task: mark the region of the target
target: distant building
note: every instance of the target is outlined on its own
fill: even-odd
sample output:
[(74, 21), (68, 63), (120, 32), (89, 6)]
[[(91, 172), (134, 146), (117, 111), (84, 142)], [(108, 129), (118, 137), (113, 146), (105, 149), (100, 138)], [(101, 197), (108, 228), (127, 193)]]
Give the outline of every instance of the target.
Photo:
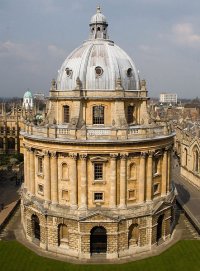
[(177, 94), (173, 93), (161, 93), (160, 96), (160, 103), (167, 103), (171, 104), (170, 103), (174, 104), (175, 103), (176, 105), (177, 101)]
[(29, 90), (25, 92), (23, 99), (23, 108), (28, 109), (32, 109), (33, 107), (33, 98), (32, 94)]
[(44, 93), (38, 92), (39, 93), (35, 93), (33, 97), (34, 97), (34, 100), (41, 100), (41, 101), (45, 100), (45, 96)]

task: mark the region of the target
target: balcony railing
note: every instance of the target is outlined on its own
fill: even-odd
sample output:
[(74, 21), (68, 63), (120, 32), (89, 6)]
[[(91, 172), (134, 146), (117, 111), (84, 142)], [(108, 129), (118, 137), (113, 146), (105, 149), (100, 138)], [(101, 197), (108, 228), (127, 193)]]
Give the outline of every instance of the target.
[(22, 132), (25, 136), (29, 136), (37, 138), (43, 138), (56, 139), (65, 141), (70, 140), (96, 140), (100, 141), (107, 140), (134, 140), (156, 138), (161, 137), (165, 137), (171, 135), (172, 133), (171, 125), (167, 124), (162, 125), (145, 127), (143, 126), (138, 126), (128, 127), (127, 129), (123, 128), (118, 129), (111, 127), (87, 127), (83, 129), (70, 129), (66, 127), (52, 126), (47, 127), (43, 126), (25, 125)]

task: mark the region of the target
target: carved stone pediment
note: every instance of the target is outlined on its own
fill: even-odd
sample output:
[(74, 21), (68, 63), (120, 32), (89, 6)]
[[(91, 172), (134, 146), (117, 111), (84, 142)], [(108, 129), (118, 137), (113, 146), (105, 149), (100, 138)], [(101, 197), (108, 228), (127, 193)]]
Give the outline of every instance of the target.
[(108, 159), (104, 157), (98, 156), (94, 157), (90, 158), (90, 159), (92, 163), (97, 162), (104, 162), (104, 163), (108, 161)]
[(88, 216), (87, 216), (79, 220), (86, 222), (116, 222), (120, 219), (117, 218), (108, 216), (103, 214), (99, 212), (96, 213)]

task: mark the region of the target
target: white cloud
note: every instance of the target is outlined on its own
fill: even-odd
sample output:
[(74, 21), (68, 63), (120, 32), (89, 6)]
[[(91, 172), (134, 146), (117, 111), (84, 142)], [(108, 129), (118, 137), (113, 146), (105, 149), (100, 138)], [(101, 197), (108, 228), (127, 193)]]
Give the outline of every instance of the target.
[(200, 34), (196, 33), (195, 33), (193, 25), (190, 23), (179, 23), (181, 24), (177, 24), (172, 27), (172, 31), (173, 39), (176, 43), (188, 46), (195, 47), (200, 47)]
[(35, 56), (33, 53), (34, 52), (32, 46), (29, 47), (29, 46), (23, 44), (11, 42), (12, 41), (6, 41), (4, 42), (0, 42), (0, 58), (5, 57), (12, 58), (10, 57), (19, 58), (23, 60), (29, 61), (33, 61)]
[(62, 48), (58, 48), (58, 47), (52, 44), (50, 45), (48, 45), (48, 52), (54, 57), (61, 58), (59, 57), (64, 58), (66, 57), (66, 53)]

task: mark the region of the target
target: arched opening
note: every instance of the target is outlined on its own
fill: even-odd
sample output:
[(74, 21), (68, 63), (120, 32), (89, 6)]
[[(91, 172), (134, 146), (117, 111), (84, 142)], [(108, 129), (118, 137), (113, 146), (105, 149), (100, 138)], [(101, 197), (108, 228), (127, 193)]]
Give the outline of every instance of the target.
[(132, 224), (129, 228), (128, 237), (128, 245), (130, 246), (134, 246), (138, 245), (139, 235), (139, 227), (137, 223), (134, 223), (136, 224)]
[(195, 171), (198, 172), (199, 170), (199, 154), (197, 149), (195, 152)]
[(104, 106), (100, 105), (98, 106), (94, 106), (93, 109), (93, 124), (104, 124)]
[(159, 216), (157, 222), (157, 229), (156, 240), (157, 242), (162, 238), (163, 234), (163, 226), (164, 214), (163, 214)]
[(101, 227), (96, 226), (98, 227), (94, 227), (91, 231), (90, 242), (90, 250), (91, 254), (94, 253), (106, 253), (107, 249), (107, 235), (106, 230), (105, 228), (100, 226)]
[(39, 219), (37, 215), (32, 215), (32, 222), (33, 232), (34, 238), (38, 239), (39, 241), (40, 239), (40, 224)]
[(58, 243), (59, 247), (61, 245), (68, 245), (68, 237), (69, 239), (68, 229), (67, 225), (63, 224), (60, 224), (58, 227)]
[(127, 120), (128, 124), (132, 124), (134, 121), (135, 120), (134, 115), (134, 110), (135, 110), (134, 106), (130, 105), (129, 105), (127, 109)]
[(185, 151), (185, 160), (184, 165), (187, 166), (187, 160), (188, 152), (186, 148), (184, 149)]

